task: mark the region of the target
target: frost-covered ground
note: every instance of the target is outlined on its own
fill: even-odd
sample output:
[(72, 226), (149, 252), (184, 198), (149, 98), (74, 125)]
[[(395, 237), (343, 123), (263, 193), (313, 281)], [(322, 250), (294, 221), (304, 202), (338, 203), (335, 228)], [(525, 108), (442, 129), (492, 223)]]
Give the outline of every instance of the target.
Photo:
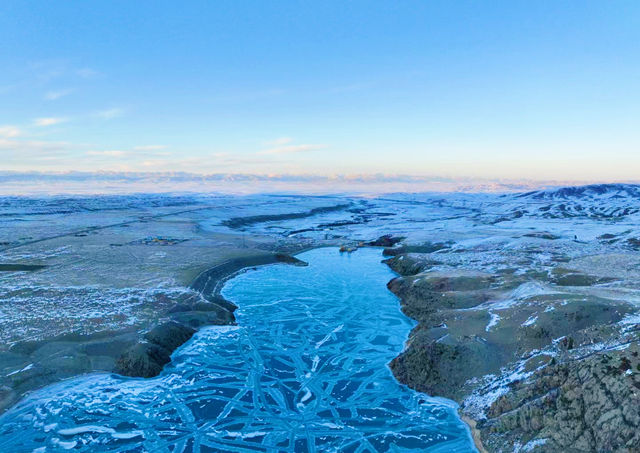
[[(157, 319), (157, 312), (165, 308), (182, 292), (188, 293), (188, 285), (198, 273), (230, 258), (258, 253), (276, 248), (285, 248), (294, 241), (275, 237), (243, 234), (221, 227), (219, 232), (209, 232), (210, 226), (238, 216), (287, 212), (294, 212), (332, 205), (334, 200), (308, 200), (262, 197), (244, 198), (205, 196), (139, 196), (49, 199), (7, 198), (0, 200), (0, 317), (3, 327), (0, 333), (0, 340), (5, 348), (26, 340), (37, 340), (72, 332), (87, 333), (143, 323), (146, 318)], [(45, 266), (32, 271), (11, 268), (14, 264)]]
[[(293, 252), (307, 247), (312, 242), (235, 231), (221, 225), (225, 220), (250, 215), (270, 215), (333, 207), (338, 202), (332, 198), (232, 197), (205, 195), (142, 195), (121, 196), (25, 198), (9, 197), (0, 199), (0, 410), (13, 403), (23, 393), (59, 379), (95, 370), (111, 371), (120, 355), (154, 325), (176, 315), (170, 312), (177, 304), (207, 302), (189, 286), (199, 274), (215, 266), (226, 266), (235, 260), (260, 260), (276, 252)], [(212, 224), (219, 225), (219, 231), (209, 231)]]
[[(451, 348), (464, 353), (473, 343), (482, 359), (472, 376), (457, 372), (454, 365), (440, 372), (457, 374), (447, 393), (434, 382), (413, 382), (416, 387), (459, 400), (468, 414), (481, 419), (509, 389), (551, 363), (577, 359), (601, 350), (614, 350), (635, 339), (640, 295), (640, 191), (636, 185), (607, 185), (513, 194), (389, 194), (377, 197), (272, 195), (218, 196), (199, 194), (29, 198), (11, 197), (0, 199), (0, 377), (0, 386), (21, 392), (67, 376), (94, 369), (108, 369), (118, 351), (167, 315), (167, 309), (184, 298), (201, 297), (187, 287), (200, 272), (236, 257), (254, 256), (275, 251), (292, 252), (321, 245), (356, 245), (388, 234), (404, 238), (390, 264), (410, 286), (396, 288), (405, 303), (404, 310), (425, 326), (414, 333), (414, 343), (437, 341), (437, 351)], [(69, 346), (101, 333), (120, 340), (121, 344), (112, 351), (93, 345), (92, 353)], [(74, 357), (63, 373), (51, 373), (56, 357)], [(47, 266), (40, 269), (18, 270), (15, 264)], [(546, 445), (533, 434), (530, 447)], [(441, 302), (446, 308), (433, 315), (433, 307)], [(440, 299), (428, 299), (439, 291)]]

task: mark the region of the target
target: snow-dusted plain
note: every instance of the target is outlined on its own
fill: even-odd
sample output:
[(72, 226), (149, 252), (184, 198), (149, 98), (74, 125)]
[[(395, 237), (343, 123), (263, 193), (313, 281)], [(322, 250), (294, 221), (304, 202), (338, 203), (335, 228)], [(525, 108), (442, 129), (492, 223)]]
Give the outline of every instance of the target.
[[(27, 391), (83, 371), (107, 370), (114, 357), (86, 357), (67, 338), (114, 332), (138, 335), (166, 316), (166, 310), (181, 299), (203, 297), (188, 286), (199, 273), (232, 257), (272, 251), (294, 252), (319, 246), (357, 246), (386, 234), (404, 238), (393, 268), (411, 270), (406, 278), (418, 291), (425, 282), (444, 277), (494, 278), (479, 304), (447, 310), (428, 332), (442, 345), (454, 345), (466, 338), (508, 352), (504, 365), (468, 379), (448, 395), (460, 402), (463, 413), (482, 421), (493, 404), (552, 360), (580, 360), (602, 351), (619, 351), (636, 340), (640, 299), (640, 190), (634, 185), (599, 185), (515, 194), (400, 193), (374, 197), (273, 195), (217, 196), (203, 194), (28, 198), (15, 197), (0, 199), (0, 391)], [(175, 398), (196, 407), (197, 395), (176, 396), (180, 386), (193, 384), (175, 371), (208, 348), (243, 343), (242, 330), (204, 330), (178, 354), (179, 359), (157, 380), (149, 383), (106, 376), (88, 377), (76, 397), (66, 384), (54, 388), (86, 406), (93, 393), (117, 386), (122, 407), (136, 407), (126, 395), (138, 393), (160, 412), (164, 406), (159, 395), (171, 388)], [(79, 447), (89, 441), (148, 442), (149, 424), (142, 428), (127, 425), (109, 426), (88, 419), (85, 430), (74, 431), (81, 423), (52, 426), (45, 411), (41, 418), (21, 419), (31, 429), (42, 429), (48, 442), (60, 441), (59, 447)], [(230, 442), (270, 443), (277, 435), (263, 426), (244, 429), (244, 421), (218, 432)], [(277, 320), (288, 319), (278, 304), (261, 308), (272, 314), (266, 334), (282, 336)], [(163, 425), (163, 436), (184, 447), (197, 438), (193, 428), (182, 434)], [(367, 326), (361, 320), (330, 335), (330, 343)], [(521, 448), (541, 449), (554, 443), (541, 437), (522, 440)], [(22, 403), (32, 411), (47, 398), (48, 387)], [(387, 373), (386, 363), (403, 348), (390, 349), (375, 366)], [(407, 332), (403, 323), (396, 334), (391, 326), (378, 327), (403, 342)], [(216, 347), (211, 359), (233, 362), (231, 354)], [(392, 277), (381, 272), (376, 290), (390, 298), (383, 285)], [(208, 383), (202, 392), (223, 393), (230, 387)], [(170, 415), (182, 406), (176, 404), (166, 411), (168, 423), (190, 414)], [(297, 404), (322, 398), (295, 391)], [(574, 339), (562, 331), (567, 323), (581, 328)], [(297, 324), (316, 316), (306, 311), (291, 318)], [(239, 303), (242, 316), (249, 316), (240, 296), (228, 295)], [(66, 371), (53, 375), (49, 372), (67, 359)], [(241, 329), (261, 320), (240, 317)], [(46, 267), (26, 270), (14, 268), (15, 264)], [(418, 392), (402, 403), (412, 408)], [(292, 383), (307, 379), (293, 371)], [(5, 433), (1, 441), (9, 443), (15, 434)], [(283, 364), (299, 371), (301, 362)], [(337, 292), (346, 284), (333, 281)], [(219, 421), (209, 420), (204, 426), (211, 428)], [(625, 377), (637, 379), (633, 368)], [(313, 358), (303, 366), (314, 368)]]

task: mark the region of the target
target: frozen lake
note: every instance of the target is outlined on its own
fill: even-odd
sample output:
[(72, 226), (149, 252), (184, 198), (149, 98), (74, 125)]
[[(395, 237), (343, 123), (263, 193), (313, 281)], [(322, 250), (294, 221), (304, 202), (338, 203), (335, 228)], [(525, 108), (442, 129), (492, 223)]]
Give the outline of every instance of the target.
[(299, 258), (309, 262), (309, 267), (274, 265), (244, 272), (227, 283), (222, 294), (237, 305), (237, 327), (212, 327), (203, 329), (173, 355), (173, 361), (158, 378), (144, 380), (125, 378), (108, 374), (96, 374), (65, 381), (34, 393), (0, 418), (0, 451), (56, 451), (60, 450), (186, 452), (243, 451), (251, 452), (324, 451), (358, 452), (391, 451), (475, 452), (467, 427), (459, 420), (454, 404), (413, 391), (395, 381), (387, 365), (401, 350), (414, 323), (400, 312), (398, 300), (384, 286), (394, 274), (382, 263), (379, 249), (362, 249), (353, 254), (340, 255), (334, 247), (305, 252)]

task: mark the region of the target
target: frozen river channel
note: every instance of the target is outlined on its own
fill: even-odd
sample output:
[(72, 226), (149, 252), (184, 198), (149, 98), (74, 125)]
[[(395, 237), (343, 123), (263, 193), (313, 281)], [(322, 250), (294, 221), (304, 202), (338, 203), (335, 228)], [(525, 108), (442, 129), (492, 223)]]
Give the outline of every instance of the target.
[(109, 374), (95, 374), (71, 379), (37, 391), (0, 417), (0, 451), (13, 452), (77, 451), (226, 452), (363, 452), (392, 451), (475, 452), (468, 430), (457, 416), (455, 404), (410, 390), (396, 381), (386, 364), (400, 352), (414, 323), (400, 312), (398, 300), (384, 286), (394, 275), (382, 262), (379, 249), (362, 249), (352, 254), (339, 254), (335, 248), (314, 249), (297, 257), (310, 263), (308, 267), (273, 265), (241, 273), (226, 283), (222, 294), (240, 307), (236, 313), (238, 326), (204, 328), (173, 355), (173, 360), (157, 379), (132, 379)]

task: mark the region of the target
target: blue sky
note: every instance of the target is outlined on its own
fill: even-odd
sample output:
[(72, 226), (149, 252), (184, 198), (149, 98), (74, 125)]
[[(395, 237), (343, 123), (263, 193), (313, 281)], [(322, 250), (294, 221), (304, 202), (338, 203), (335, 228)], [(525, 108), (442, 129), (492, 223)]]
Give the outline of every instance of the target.
[(519, 179), (612, 180), (640, 179), (640, 4), (636, 1), (334, 1), (196, 1), (184, 2), (106, 1), (66, 2), (2, 0), (0, 12), (0, 170), (81, 171), (182, 171), (204, 173), (310, 174), (396, 174)]

